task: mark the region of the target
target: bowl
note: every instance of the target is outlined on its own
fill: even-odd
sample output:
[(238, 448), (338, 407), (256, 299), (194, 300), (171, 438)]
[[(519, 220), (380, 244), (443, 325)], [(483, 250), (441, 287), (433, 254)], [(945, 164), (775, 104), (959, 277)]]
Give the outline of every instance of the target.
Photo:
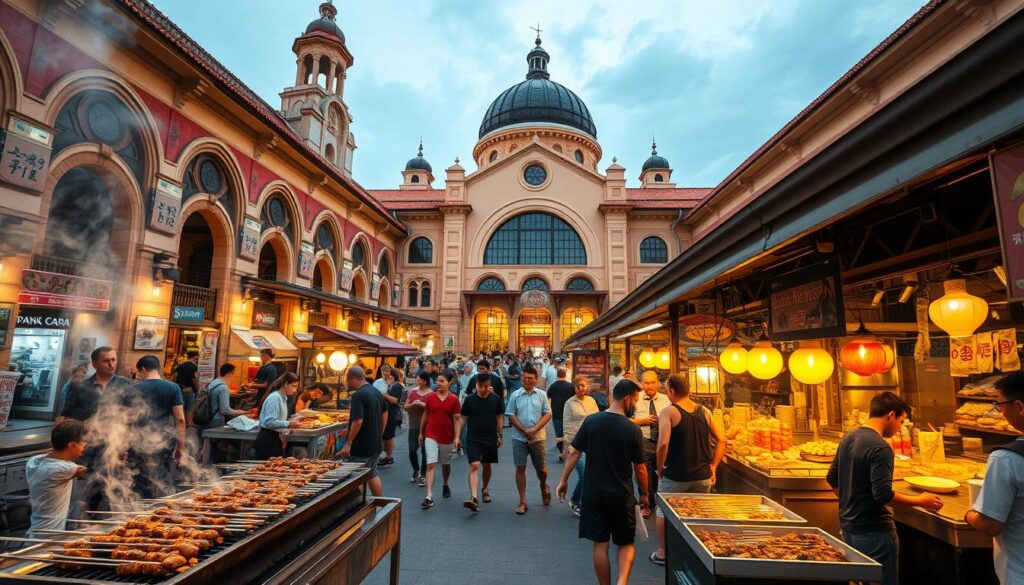
[(919, 490), (942, 494), (956, 492), (961, 485), (959, 482), (946, 478), (931, 476), (911, 476), (903, 479), (911, 486)]

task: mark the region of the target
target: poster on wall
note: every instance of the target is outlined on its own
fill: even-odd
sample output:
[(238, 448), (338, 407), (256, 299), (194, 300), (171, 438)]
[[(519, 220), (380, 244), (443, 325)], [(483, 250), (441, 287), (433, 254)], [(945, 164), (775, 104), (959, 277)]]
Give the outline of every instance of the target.
[(604, 350), (577, 350), (572, 352), (572, 370), (573, 376), (584, 375), (588, 380), (588, 391), (608, 391), (608, 353)]
[(381, 276), (375, 272), (372, 277), (371, 284), (370, 299), (373, 301), (377, 301), (380, 296), (381, 280)]
[(399, 306), (401, 299), (401, 289), (400, 285), (396, 283), (392, 287), (391, 296), (391, 303), (393, 307)]
[(83, 363), (87, 364), (91, 362), (91, 353), (97, 346), (97, 341), (96, 337), (81, 337), (73, 345), (74, 348), (73, 367)]
[(104, 312), (109, 309), (113, 286), (111, 281), (93, 279), (22, 268), (21, 288), (18, 298), (20, 304), (55, 308), (89, 310)]
[(261, 232), (261, 225), (257, 220), (246, 217), (240, 229), (240, 246), (239, 253), (240, 257), (250, 260), (256, 260), (258, 244)]
[(774, 341), (812, 340), (824, 338), (839, 337), (846, 335), (846, 327), (839, 257), (833, 257), (769, 281), (769, 337)]
[(157, 183), (153, 191), (149, 227), (153, 230), (173, 235), (178, 233), (177, 223), (181, 210), (183, 188), (179, 185), (161, 177), (157, 177)]
[(354, 264), (349, 260), (344, 260), (342, 264), (342, 268), (339, 281), (339, 290), (344, 291), (349, 291), (351, 288), (353, 280), (353, 276)]
[(21, 374), (17, 372), (0, 371), (0, 429), (6, 428), (10, 415), (14, 400), (15, 390)]
[(13, 309), (14, 305), (11, 303), (0, 303), (0, 349), (6, 347), (11, 318), (13, 314)]
[(43, 191), (47, 180), (54, 134), (18, 118), (11, 117), (0, 157), (0, 177), (8, 183), (35, 191)]
[(159, 317), (147, 316), (138, 316), (136, 319), (136, 326), (133, 350), (148, 351), (160, 350), (164, 348), (168, 330), (168, 319)]
[(219, 335), (219, 331), (203, 331), (200, 340), (200, 353), (198, 361), (198, 369), (197, 374), (201, 391), (206, 388), (216, 376), (216, 360)]
[(300, 277), (307, 278), (311, 278), (313, 271), (313, 263), (315, 251), (313, 244), (305, 242), (301, 242), (301, 247), (299, 259), (298, 273)]
[(456, 341), (455, 336), (449, 335), (444, 336), (443, 349), (446, 351), (455, 351)]
[(996, 153), (990, 157), (991, 172), (1003, 258), (1009, 300), (1014, 301), (1024, 300), (1024, 143)]

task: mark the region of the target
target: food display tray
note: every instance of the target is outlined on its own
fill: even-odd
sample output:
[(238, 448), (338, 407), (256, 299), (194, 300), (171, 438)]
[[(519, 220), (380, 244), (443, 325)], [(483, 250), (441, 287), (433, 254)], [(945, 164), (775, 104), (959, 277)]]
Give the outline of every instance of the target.
[[(834, 537), (818, 528), (803, 526), (731, 525), (704, 523), (687, 523), (677, 527), (684, 542), (694, 553), (707, 570), (717, 577), (776, 579), (787, 581), (809, 580), (846, 582), (851, 581), (880, 581), (882, 576), (881, 565)], [(848, 562), (833, 562), (716, 557), (695, 534), (701, 530), (709, 530), (739, 535), (760, 534), (780, 535), (789, 533), (816, 534), (844, 553)]]
[[(657, 503), (661, 508), (666, 517), (670, 516), (680, 523), (698, 522), (705, 524), (717, 524), (740, 525), (751, 524), (775, 526), (800, 526), (808, 524), (806, 520), (769, 498), (761, 495), (710, 494), (694, 493), (657, 493)], [(756, 505), (764, 505), (782, 514), (786, 518), (779, 520), (763, 520), (721, 519), (701, 517), (685, 517), (679, 516), (666, 500), (667, 497), (684, 497), (705, 500), (713, 500), (717, 504)]]

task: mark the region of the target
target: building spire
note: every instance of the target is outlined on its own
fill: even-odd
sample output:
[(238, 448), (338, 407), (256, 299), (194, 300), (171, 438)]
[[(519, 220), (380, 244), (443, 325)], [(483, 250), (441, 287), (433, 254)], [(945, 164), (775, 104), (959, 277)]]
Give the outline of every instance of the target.
[(526, 79), (548, 79), (550, 76), (547, 70), (547, 64), (550, 60), (550, 56), (541, 46), (542, 43), (540, 35), (541, 29), (539, 24), (535, 27), (529, 27), (536, 32), (535, 47), (529, 52), (527, 57), (529, 68)]
[(423, 148), (422, 139), (420, 139), (419, 143), (417, 156), (421, 158), (422, 158), (423, 154)]
[(653, 136), (652, 137), (652, 153), (651, 151), (652, 156), (656, 156), (657, 154), (656, 146), (656, 142)]

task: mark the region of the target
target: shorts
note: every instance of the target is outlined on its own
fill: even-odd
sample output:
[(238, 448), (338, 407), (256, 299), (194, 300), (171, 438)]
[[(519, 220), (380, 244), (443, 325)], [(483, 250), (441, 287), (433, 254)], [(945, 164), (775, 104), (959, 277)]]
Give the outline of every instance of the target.
[(426, 438), (424, 444), (426, 455), (426, 460), (427, 464), (435, 464), (440, 462), (443, 465), (449, 465), (451, 456), (455, 446), (451, 443), (447, 444), (440, 444), (435, 440), (430, 438)]
[(617, 504), (610, 504), (582, 498), (580, 508), (580, 519), (578, 536), (598, 543), (609, 542), (609, 537), (616, 546), (630, 545), (634, 543), (636, 523), (635, 504), (631, 498), (625, 502)]
[(391, 440), (395, 438), (398, 425), (400, 419), (396, 418), (393, 418), (389, 416), (389, 417), (382, 435), (382, 440)]
[(552, 418), (552, 423), (555, 433), (557, 439), (561, 439), (564, 437), (563, 426), (563, 419), (558, 419)]
[(483, 442), (470, 440), (465, 443), (465, 451), (468, 462), (472, 463), (476, 462), (480, 462), (485, 464), (498, 463), (498, 449), (497, 442)]
[[(710, 493), (712, 486), (711, 479), (678, 482), (664, 477), (660, 477), (658, 483), (658, 493), (666, 494), (675, 493)], [(664, 517), (661, 507), (656, 505), (655, 501), (653, 498), (650, 504), (656, 508), (657, 517)]]
[(346, 462), (353, 463), (360, 463), (369, 467), (370, 474), (369, 477), (374, 478), (378, 477), (377, 465), (380, 454), (369, 457), (359, 457), (351, 456), (347, 458)]
[(520, 467), (525, 467), (527, 463), (527, 457), (532, 461), (534, 469), (539, 472), (546, 467), (546, 459), (545, 442), (540, 441), (529, 443), (517, 440), (513, 440), (513, 458), (515, 466)]

